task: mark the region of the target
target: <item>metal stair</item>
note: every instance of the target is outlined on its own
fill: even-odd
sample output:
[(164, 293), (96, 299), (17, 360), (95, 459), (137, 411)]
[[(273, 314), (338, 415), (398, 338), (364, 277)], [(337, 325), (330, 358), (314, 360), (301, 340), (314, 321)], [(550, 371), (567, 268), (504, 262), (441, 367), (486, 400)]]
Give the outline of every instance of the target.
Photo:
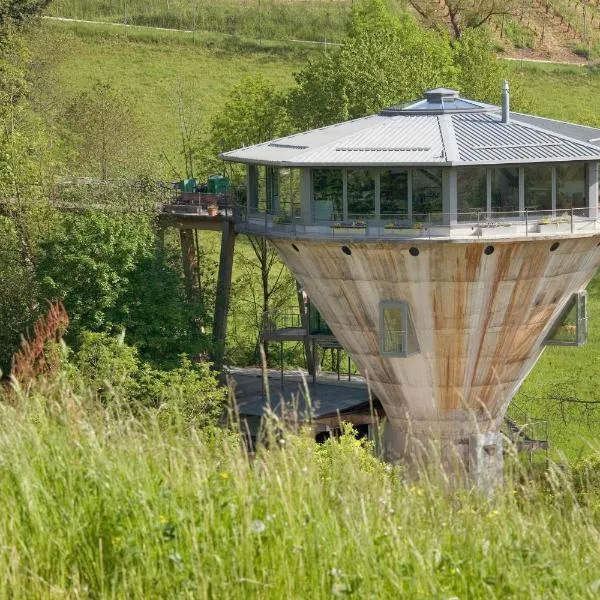
[(515, 446), (518, 452), (528, 452), (531, 458), (533, 452), (538, 451), (545, 451), (547, 456), (549, 445), (548, 422), (544, 420), (539, 420), (531, 419), (528, 414), (518, 407), (513, 404), (510, 408), (511, 416), (504, 416), (505, 434)]

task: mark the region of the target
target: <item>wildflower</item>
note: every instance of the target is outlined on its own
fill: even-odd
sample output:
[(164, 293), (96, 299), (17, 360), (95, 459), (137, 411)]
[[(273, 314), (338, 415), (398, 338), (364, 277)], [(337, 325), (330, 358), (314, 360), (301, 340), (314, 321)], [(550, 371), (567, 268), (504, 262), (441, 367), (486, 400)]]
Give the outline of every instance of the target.
[(332, 595), (337, 596), (350, 593), (351, 591), (350, 587), (347, 585), (339, 581), (337, 581), (333, 583), (331, 590)]
[(251, 529), (252, 533), (258, 534), (262, 534), (266, 529), (266, 526), (264, 522), (260, 520), (253, 520), (251, 524)]
[(221, 472), (219, 475), (222, 480), (228, 480), (230, 476), (228, 472)]
[(344, 574), (342, 570), (336, 568), (332, 568), (330, 572), (331, 575), (335, 578), (340, 578), (344, 576)]
[(159, 516), (159, 522), (162, 524), (166, 524), (168, 520), (166, 516), (162, 514), (160, 515)]
[(488, 513), (487, 517), (490, 519), (492, 519), (496, 518), (500, 514), (498, 510), (494, 510), (489, 513)]

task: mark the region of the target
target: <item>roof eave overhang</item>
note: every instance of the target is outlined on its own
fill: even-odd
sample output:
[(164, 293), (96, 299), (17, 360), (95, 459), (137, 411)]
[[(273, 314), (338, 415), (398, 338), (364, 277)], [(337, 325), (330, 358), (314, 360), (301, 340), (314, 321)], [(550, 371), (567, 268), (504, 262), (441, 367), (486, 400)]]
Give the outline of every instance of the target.
[(394, 162), (360, 163), (356, 162), (350, 163), (304, 162), (249, 159), (219, 155), (224, 161), (242, 164), (271, 166), (289, 168), (386, 168), (409, 167), (456, 167), (479, 166), (515, 166), (527, 164), (537, 164), (571, 162), (581, 162), (600, 161), (600, 152), (599, 154), (580, 157), (574, 157), (519, 159), (504, 161), (483, 160), (479, 161), (448, 161), (442, 160), (434, 162)]

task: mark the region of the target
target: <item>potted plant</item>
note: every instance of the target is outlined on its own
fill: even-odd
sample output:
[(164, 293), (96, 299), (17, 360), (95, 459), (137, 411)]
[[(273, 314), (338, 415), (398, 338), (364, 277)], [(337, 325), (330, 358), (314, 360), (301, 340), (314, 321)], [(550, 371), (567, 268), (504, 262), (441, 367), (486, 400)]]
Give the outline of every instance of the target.
[(334, 233), (339, 230), (346, 231), (350, 231), (354, 234), (362, 234), (366, 233), (367, 227), (366, 222), (359, 220), (352, 221), (345, 221), (332, 223), (330, 226)]
[(219, 210), (219, 206), (213, 203), (212, 203), (207, 206), (207, 208), (208, 216), (213, 217), (218, 216)]

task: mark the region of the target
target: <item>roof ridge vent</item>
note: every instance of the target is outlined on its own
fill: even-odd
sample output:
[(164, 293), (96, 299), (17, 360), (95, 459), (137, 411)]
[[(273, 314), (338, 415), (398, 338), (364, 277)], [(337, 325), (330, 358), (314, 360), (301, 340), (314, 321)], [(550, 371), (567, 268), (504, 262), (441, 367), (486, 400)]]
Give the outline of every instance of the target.
[(434, 103), (452, 102), (459, 99), (459, 92), (453, 89), (440, 87), (430, 90), (424, 92), (424, 95), (427, 101)]

